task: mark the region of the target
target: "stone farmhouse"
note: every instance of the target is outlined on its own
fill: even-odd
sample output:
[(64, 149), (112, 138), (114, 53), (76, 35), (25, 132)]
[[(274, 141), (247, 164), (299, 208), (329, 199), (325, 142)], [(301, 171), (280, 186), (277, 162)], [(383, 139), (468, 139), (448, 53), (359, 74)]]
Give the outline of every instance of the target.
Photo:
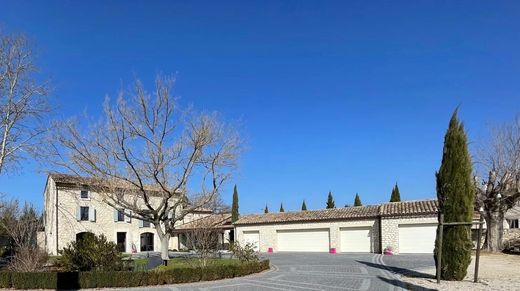
[[(68, 243), (80, 239), (85, 233), (104, 234), (108, 240), (114, 241), (122, 252), (159, 251), (161, 246), (154, 227), (151, 223), (125, 216), (125, 209), (116, 209), (108, 205), (98, 193), (89, 190), (89, 179), (81, 177), (63, 174), (49, 174), (44, 192), (44, 223), (45, 227), (44, 234), (39, 236), (39, 243), (50, 255), (57, 255)], [(212, 210), (202, 209), (187, 215), (184, 220), (179, 222), (178, 228), (205, 218), (210, 219), (214, 216), (221, 218), (220, 214), (213, 214)], [(181, 231), (171, 236), (168, 249), (175, 250), (186, 248), (182, 239), (185, 233)], [(219, 239), (223, 243), (228, 243), (232, 234), (229, 227), (222, 227), (222, 233)], [(152, 197), (151, 204), (159, 202), (159, 197)]]

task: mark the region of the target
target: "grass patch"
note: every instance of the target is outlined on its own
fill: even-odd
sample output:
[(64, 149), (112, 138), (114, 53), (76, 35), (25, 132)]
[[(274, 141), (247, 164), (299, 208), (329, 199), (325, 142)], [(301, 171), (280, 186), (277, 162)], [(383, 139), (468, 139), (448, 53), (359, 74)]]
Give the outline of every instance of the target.
[(145, 268), (148, 263), (149, 259), (147, 258), (140, 258), (138, 259), (134, 259), (134, 271), (145, 271)]
[[(200, 266), (199, 259), (197, 258), (176, 258), (168, 260), (168, 266), (160, 265), (153, 270), (169, 270), (177, 268), (191, 267), (195, 267)], [(216, 258), (214, 259), (210, 259), (208, 263), (209, 266), (230, 266), (239, 265), (242, 263), (237, 259), (220, 259)]]

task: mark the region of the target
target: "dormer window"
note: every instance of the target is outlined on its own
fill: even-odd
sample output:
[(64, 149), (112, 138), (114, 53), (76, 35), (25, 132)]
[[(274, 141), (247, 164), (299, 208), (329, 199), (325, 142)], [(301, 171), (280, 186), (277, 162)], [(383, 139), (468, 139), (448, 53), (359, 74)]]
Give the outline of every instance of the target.
[(89, 191), (87, 190), (81, 190), (80, 194), (80, 198), (83, 199), (88, 199), (89, 197)]

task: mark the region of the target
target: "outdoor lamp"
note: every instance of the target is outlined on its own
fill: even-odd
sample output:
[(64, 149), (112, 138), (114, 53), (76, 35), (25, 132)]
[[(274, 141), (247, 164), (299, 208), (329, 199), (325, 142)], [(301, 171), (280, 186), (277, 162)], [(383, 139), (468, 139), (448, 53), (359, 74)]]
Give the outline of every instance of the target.
[(496, 197), (499, 199), (503, 198), (502, 197), (502, 196), (499, 192)]
[(484, 208), (482, 206), (479, 208), (479, 212), (482, 212), (480, 213), (484, 212)]

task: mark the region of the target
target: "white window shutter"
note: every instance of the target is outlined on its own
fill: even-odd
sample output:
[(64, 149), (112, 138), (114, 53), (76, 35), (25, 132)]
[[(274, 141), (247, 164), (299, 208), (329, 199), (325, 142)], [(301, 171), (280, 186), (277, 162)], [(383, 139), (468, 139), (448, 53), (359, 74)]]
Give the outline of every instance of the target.
[(76, 210), (76, 217), (77, 221), (80, 221), (81, 219), (81, 212), (80, 207), (77, 207)]
[(89, 219), (91, 222), (95, 222), (96, 220), (96, 212), (94, 208), (90, 207), (89, 208)]
[(139, 220), (139, 228), (143, 228), (143, 220)]
[(125, 211), (127, 215), (126, 218), (126, 222), (131, 223), (131, 219), (130, 215), (132, 214), (132, 211), (128, 210), (126, 211)]
[(114, 222), (117, 222), (118, 220), (118, 210), (116, 209), (114, 209)]

